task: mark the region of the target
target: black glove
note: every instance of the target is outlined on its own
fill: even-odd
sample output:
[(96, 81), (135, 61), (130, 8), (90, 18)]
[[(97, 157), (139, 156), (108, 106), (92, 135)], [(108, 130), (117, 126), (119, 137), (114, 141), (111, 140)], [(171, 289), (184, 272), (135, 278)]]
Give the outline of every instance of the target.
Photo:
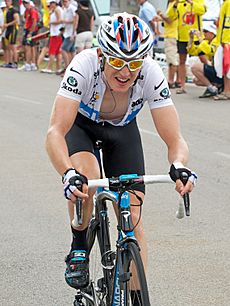
[(77, 189), (81, 190), (82, 185), (84, 184), (88, 184), (88, 181), (86, 177), (73, 168), (69, 168), (63, 175), (62, 178), (62, 182), (64, 186), (64, 197), (65, 195), (66, 199), (70, 199), (71, 194)]
[(175, 162), (175, 163), (172, 164), (170, 168), (169, 174), (171, 178), (175, 183), (177, 179), (180, 179), (184, 184), (185, 185), (189, 179), (194, 185), (195, 185), (197, 178), (197, 177), (196, 173), (192, 171), (188, 168), (187, 168), (180, 163)]

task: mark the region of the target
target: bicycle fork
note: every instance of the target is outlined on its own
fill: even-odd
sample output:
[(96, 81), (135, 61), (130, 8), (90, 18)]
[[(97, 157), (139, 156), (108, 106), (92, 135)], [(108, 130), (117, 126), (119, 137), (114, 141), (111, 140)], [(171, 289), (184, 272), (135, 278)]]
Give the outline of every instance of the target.
[(130, 280), (131, 272), (125, 272), (123, 266), (126, 254), (125, 255), (126, 243), (131, 240), (137, 242), (134, 236), (133, 225), (131, 218), (130, 207), (130, 196), (128, 192), (124, 192), (121, 196), (119, 207), (120, 211), (118, 223), (118, 228), (119, 234), (117, 242), (117, 251), (116, 266), (114, 278), (114, 285), (112, 301), (111, 306), (126, 306), (127, 304), (126, 290), (127, 282)]

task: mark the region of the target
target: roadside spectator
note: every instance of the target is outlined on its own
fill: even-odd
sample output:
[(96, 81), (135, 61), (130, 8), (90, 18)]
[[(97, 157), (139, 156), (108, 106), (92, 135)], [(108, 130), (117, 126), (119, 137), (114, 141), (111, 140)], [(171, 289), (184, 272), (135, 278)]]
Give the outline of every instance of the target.
[[(208, 23), (203, 27), (204, 39), (202, 34), (198, 31), (190, 31), (190, 40), (187, 49), (189, 54), (193, 56), (199, 56), (201, 62), (197, 62), (192, 65), (191, 70), (194, 76), (193, 82), (198, 86), (205, 86), (207, 87), (205, 91), (199, 98), (204, 98), (214, 96), (218, 94), (221, 89), (223, 85), (222, 79), (217, 77), (214, 67), (213, 63), (214, 55), (216, 51), (218, 43), (216, 37), (216, 27), (213, 22), (213, 24)], [(199, 45), (194, 43), (194, 39), (195, 35), (199, 40)]]
[(79, 2), (79, 6), (77, 11), (76, 24), (77, 34), (75, 42), (77, 49), (77, 53), (81, 52), (82, 50), (87, 49), (92, 47), (93, 39), (94, 18), (94, 14), (92, 10), (89, 7), (89, 0), (80, 0)]
[(4, 20), (4, 15), (3, 11), (6, 7), (6, 5), (4, 1), (2, 3), (1, 1), (0, 10), (0, 48), (1, 52), (3, 50), (2, 47), (2, 38), (4, 34), (4, 28), (3, 30)]
[(73, 58), (75, 54), (75, 45), (77, 18), (76, 11), (76, 7), (71, 4), (70, 0), (62, 0), (63, 6), (62, 5), (63, 13), (63, 23), (65, 30), (64, 28), (62, 47), (61, 47), (63, 59), (64, 61), (65, 67), (61, 73), (63, 73)]
[(58, 0), (49, 0), (47, 3), (49, 6), (50, 24), (49, 22), (50, 28), (50, 32), (49, 53), (49, 60), (48, 64), (47, 69), (42, 69), (41, 72), (48, 73), (54, 73), (53, 68), (54, 61), (56, 57), (56, 72), (61, 72), (62, 58), (61, 50), (62, 42), (63, 27), (62, 20), (62, 9), (58, 4)]
[(16, 46), (16, 42), (18, 33), (19, 23), (19, 15), (18, 11), (14, 8), (12, 4), (12, 0), (5, 0), (6, 5), (6, 9), (4, 13), (5, 14), (4, 23), (2, 30), (4, 32), (4, 36), (3, 41), (5, 51), (4, 60), (5, 58), (5, 63), (2, 67), (11, 68), (17, 68), (17, 63), (18, 59)]
[[(202, 15), (206, 12), (206, 8), (204, 0), (176, 0), (172, 8), (168, 13), (168, 17), (174, 19), (175, 17), (178, 18), (178, 39), (177, 44), (179, 56), (179, 70), (178, 68), (180, 83), (181, 81), (181, 87), (177, 89), (176, 93), (181, 94), (186, 93), (185, 87), (186, 73), (186, 67), (187, 51), (187, 47), (189, 39), (189, 33), (191, 29), (202, 31)], [(198, 41), (198, 37), (194, 39)]]
[(207, 88), (203, 94), (200, 98), (204, 98), (217, 95), (222, 89), (223, 85), (223, 80), (220, 78), (218, 78), (213, 65), (214, 55), (216, 51), (218, 43), (215, 36), (216, 32), (216, 25), (212, 24), (205, 25), (203, 30), (204, 34), (204, 39), (199, 31), (190, 32), (191, 40), (193, 36), (198, 36), (200, 44), (196, 46), (192, 41), (188, 45), (188, 50), (189, 54), (200, 57), (201, 63), (194, 63), (191, 68), (192, 72), (195, 76), (194, 83), (199, 86), (207, 86)]
[(165, 15), (159, 10), (158, 9), (157, 13), (161, 18), (163, 22), (164, 34), (164, 48), (166, 59), (168, 66), (168, 80), (169, 88), (178, 88), (180, 87), (180, 83), (178, 74), (179, 56), (177, 49), (178, 29), (178, 19), (175, 15), (174, 19), (168, 17), (168, 13), (173, 6), (174, 2), (174, 0), (169, 0), (166, 13)]
[(223, 69), (224, 87), (224, 91), (220, 94), (214, 97), (214, 100), (230, 100), (230, 0), (225, 0), (222, 5), (221, 7), (219, 19), (219, 24), (217, 34), (217, 42), (223, 46)]
[(153, 35), (158, 35), (157, 22), (155, 21), (159, 20), (157, 18), (157, 13), (155, 8), (149, 1), (145, 0), (137, 0), (139, 5), (140, 5), (139, 16), (150, 28), (152, 31)]
[(37, 42), (33, 42), (33, 41), (29, 39), (33, 36), (37, 35), (38, 31), (38, 28), (39, 14), (37, 10), (31, 2), (30, 0), (23, 0), (23, 4), (25, 8), (24, 17), (25, 21), (24, 28), (24, 32), (22, 44), (25, 46), (25, 63), (21, 68), (20, 66), (19, 70), (24, 71), (36, 71), (37, 69), (36, 63), (37, 49)]
[[(39, 70), (42, 63), (46, 55), (48, 55), (49, 47), (49, 37), (46, 38), (41, 40), (39, 43), (40, 52), (37, 61), (37, 66)], [(46, 0), (41, 0), (42, 8), (42, 18), (43, 26), (40, 31), (42, 33), (49, 31), (49, 21), (50, 23), (49, 16), (49, 8)]]

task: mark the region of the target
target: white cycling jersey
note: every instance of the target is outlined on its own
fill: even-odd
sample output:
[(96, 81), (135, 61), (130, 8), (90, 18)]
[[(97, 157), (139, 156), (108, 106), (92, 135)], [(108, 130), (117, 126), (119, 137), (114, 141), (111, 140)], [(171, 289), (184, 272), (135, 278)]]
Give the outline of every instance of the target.
[(76, 56), (74, 58), (67, 69), (58, 91), (58, 95), (80, 102), (79, 111), (81, 114), (96, 122), (105, 121), (117, 126), (123, 126), (127, 124), (136, 117), (146, 101), (148, 102), (150, 109), (168, 106), (173, 104), (171, 99), (167, 81), (159, 65), (151, 57), (147, 56), (144, 60), (143, 65), (137, 78), (130, 91), (127, 111), (123, 118), (116, 120), (100, 120), (100, 109), (103, 99), (104, 93), (106, 89), (106, 85), (103, 80), (96, 50), (86, 49), (81, 52)]

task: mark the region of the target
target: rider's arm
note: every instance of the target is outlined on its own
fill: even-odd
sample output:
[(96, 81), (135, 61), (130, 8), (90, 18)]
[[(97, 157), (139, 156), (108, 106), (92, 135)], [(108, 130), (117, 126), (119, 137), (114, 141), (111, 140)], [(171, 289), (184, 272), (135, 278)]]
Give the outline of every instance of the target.
[[(155, 124), (157, 130), (160, 136), (166, 144), (168, 148), (168, 159), (171, 164), (179, 164), (186, 165), (188, 161), (189, 152), (188, 147), (180, 131), (180, 127), (178, 115), (174, 105), (165, 107), (157, 108), (151, 110), (152, 117)], [(181, 180), (178, 179), (176, 182), (176, 190), (182, 195), (193, 190), (193, 185), (191, 181), (188, 181), (185, 187)]]
[(170, 106), (153, 109), (151, 111), (152, 117), (154, 121), (157, 130), (160, 136), (166, 144), (168, 148), (168, 159), (171, 165), (174, 162), (180, 162), (184, 165), (186, 165), (188, 161), (188, 147), (184, 139), (181, 134), (180, 130), (178, 114), (173, 104)]
[(67, 169), (72, 168), (72, 164), (70, 160), (66, 143), (65, 136), (71, 127), (76, 117), (77, 111), (79, 106), (79, 102), (58, 95), (56, 97), (51, 115), (50, 123), (47, 134), (46, 144), (46, 148), (51, 161), (56, 169), (61, 176)]

